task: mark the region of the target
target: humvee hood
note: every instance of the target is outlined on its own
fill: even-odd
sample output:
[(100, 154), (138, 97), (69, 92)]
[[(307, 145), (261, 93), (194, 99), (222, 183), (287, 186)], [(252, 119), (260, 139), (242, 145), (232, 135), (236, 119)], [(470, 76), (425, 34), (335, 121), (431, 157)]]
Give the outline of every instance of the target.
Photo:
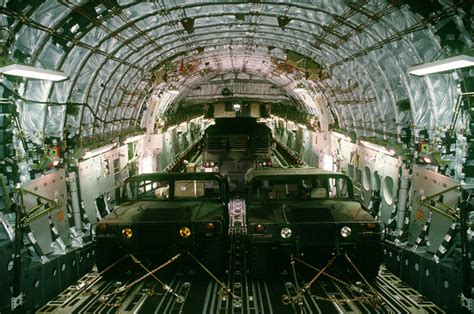
[(141, 202), (126, 203), (118, 207), (112, 212), (104, 218), (104, 222), (128, 223), (147, 222), (163, 222), (189, 221), (209, 219), (216, 219), (222, 216), (222, 206), (221, 202), (197, 201), (170, 202), (166, 201), (145, 201)]
[(338, 203), (334, 203), (331, 207), (331, 213), (334, 217), (336, 221), (374, 221), (374, 217), (364, 210), (360, 204), (356, 202), (340, 202)]
[[(295, 222), (342, 222), (348, 221), (352, 222), (359, 221), (373, 221), (374, 219), (370, 214), (365, 211), (359, 203), (350, 201), (339, 202), (329, 201), (323, 201), (317, 205), (314, 204), (305, 206), (302, 204), (294, 204), (286, 205), (285, 211), (291, 213), (291, 216)], [(283, 211), (284, 204), (280, 207)]]
[(273, 215), (274, 221), (281, 221), (285, 219), (298, 223), (311, 222), (343, 222), (348, 221), (352, 222), (357, 221), (374, 221), (374, 219), (369, 213), (365, 211), (359, 203), (354, 201), (336, 201), (322, 201), (317, 204), (308, 204), (307, 202), (275, 203), (270, 206), (273, 210), (269, 215)]

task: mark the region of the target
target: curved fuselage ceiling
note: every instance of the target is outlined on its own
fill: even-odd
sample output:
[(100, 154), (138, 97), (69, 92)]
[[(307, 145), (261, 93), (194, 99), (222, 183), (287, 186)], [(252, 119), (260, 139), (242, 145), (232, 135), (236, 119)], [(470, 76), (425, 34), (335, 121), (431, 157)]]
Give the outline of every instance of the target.
[[(436, 2), (424, 6), (402, 1), (245, 1), (232, 3), (225, 1), (166, 1), (148, 2), (111, 0), (107, 1), (4, 1), (1, 18), (4, 60), (63, 71), (69, 76), (68, 80), (55, 83), (35, 80), (9, 80), (5, 83), (23, 98), (19, 105), (20, 121), (26, 137), (39, 144), (49, 137), (57, 138), (74, 137), (86, 139), (106, 133), (125, 132), (142, 127), (152, 130), (154, 122), (164, 116), (185, 108), (187, 104), (205, 104), (227, 87), (235, 97), (254, 97), (262, 102), (279, 102), (318, 119), (322, 130), (334, 125), (362, 136), (399, 139), (403, 128), (414, 128), (414, 134), (425, 129), (431, 137), (437, 136), (436, 131), (448, 127), (452, 117), (452, 107), (456, 100), (456, 77), (451, 74), (419, 78), (406, 73), (409, 66), (435, 59), (449, 49), (467, 50), (471, 43), (466, 25), (470, 15), (468, 1), (441, 5)], [(449, 47), (448, 39), (454, 36), (456, 47)]]

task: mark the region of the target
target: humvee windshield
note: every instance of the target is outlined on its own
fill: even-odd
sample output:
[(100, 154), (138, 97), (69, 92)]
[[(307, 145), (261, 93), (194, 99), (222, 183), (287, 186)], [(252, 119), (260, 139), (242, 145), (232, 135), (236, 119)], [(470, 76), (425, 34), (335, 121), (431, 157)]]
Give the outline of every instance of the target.
[(313, 176), (298, 176), (276, 177), (255, 177), (251, 185), (252, 188), (251, 193), (251, 199), (276, 199), (274, 200), (284, 199), (352, 199), (352, 195), (351, 184), (348, 178), (343, 176), (317, 175)]
[(221, 194), (219, 182), (216, 180), (169, 180), (154, 180), (130, 181), (126, 186), (126, 200), (161, 200), (172, 199), (176, 200), (185, 199), (217, 199), (221, 198)]

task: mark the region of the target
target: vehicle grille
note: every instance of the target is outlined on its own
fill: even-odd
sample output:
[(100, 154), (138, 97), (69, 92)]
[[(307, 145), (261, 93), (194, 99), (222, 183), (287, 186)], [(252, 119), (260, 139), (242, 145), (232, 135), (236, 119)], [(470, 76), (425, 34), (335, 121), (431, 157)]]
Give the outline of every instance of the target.
[(336, 224), (320, 224), (302, 223), (297, 225), (298, 227), (300, 244), (305, 245), (323, 245), (334, 244), (337, 236), (338, 236), (335, 232)]
[(297, 222), (333, 222), (334, 219), (330, 212), (327, 208), (296, 208), (292, 210), (292, 215), (296, 223)]
[(175, 238), (176, 228), (174, 224), (170, 224), (158, 223), (159, 224), (151, 223), (141, 224), (138, 229), (138, 243), (137, 243), (140, 248), (147, 249), (157, 247), (169, 246)]
[(330, 245), (336, 242), (334, 237), (338, 235), (335, 233), (336, 223), (328, 208), (295, 208), (291, 211), (294, 221), (298, 227), (297, 227), (299, 236), (300, 244), (305, 245)]

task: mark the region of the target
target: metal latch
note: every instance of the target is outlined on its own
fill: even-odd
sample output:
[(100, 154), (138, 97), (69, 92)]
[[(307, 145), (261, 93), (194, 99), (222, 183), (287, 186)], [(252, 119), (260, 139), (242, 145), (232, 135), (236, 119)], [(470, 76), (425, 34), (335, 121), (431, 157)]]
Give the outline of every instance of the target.
[(11, 307), (12, 311), (15, 311), (15, 309), (23, 304), (24, 298), (24, 294), (22, 291), (18, 296), (14, 297), (11, 298)]
[(470, 298), (465, 297), (463, 293), (461, 293), (459, 297), (460, 299), (461, 306), (469, 310), (469, 313), (473, 313), (473, 299), (468, 299)]

